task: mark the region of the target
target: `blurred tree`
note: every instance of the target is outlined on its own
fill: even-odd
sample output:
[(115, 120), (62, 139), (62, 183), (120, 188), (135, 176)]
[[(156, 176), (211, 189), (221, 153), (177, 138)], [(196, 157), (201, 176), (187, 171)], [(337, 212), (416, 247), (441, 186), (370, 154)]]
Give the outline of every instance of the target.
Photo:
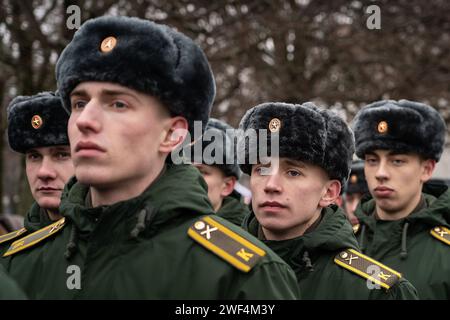
[[(66, 27), (67, 9), (70, 5), (78, 5), (81, 10), (81, 21), (105, 14), (135, 16), (171, 25), (196, 40), (207, 54), (216, 78), (217, 94), (212, 114), (236, 126), (246, 110), (255, 105), (267, 101), (305, 102), (311, 100), (323, 106), (334, 108), (350, 121), (364, 103), (386, 98), (399, 99), (404, 98), (426, 102), (439, 109), (446, 120), (450, 124), (450, 3), (445, 0), (431, 0), (426, 2), (415, 0), (344, 1), (304, 0), (237, 0), (217, 1), (195, 0), (82, 1), (56, 0), (0, 0), (0, 76), (1, 130), (5, 132), (5, 106), (16, 95), (55, 89), (54, 68), (58, 56), (75, 32)], [(3, 147), (6, 140), (2, 138), (2, 192), (4, 204), (9, 202), (13, 204), (12, 210), (24, 213), (30, 204), (30, 196), (25, 182), (22, 159)], [(365, 9), (373, 3), (381, 8), (381, 30), (369, 30), (366, 25), (369, 16)]]

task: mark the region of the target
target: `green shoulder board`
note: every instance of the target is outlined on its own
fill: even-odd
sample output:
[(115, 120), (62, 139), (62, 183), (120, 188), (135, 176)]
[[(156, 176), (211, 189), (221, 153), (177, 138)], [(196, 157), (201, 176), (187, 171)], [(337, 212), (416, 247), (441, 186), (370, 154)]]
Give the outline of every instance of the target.
[(401, 274), (377, 261), (353, 249), (348, 249), (341, 252), (335, 256), (334, 262), (340, 266), (354, 273), (377, 284), (386, 289), (389, 289), (401, 279)]
[(204, 216), (193, 224), (188, 230), (188, 235), (197, 242), (238, 269), (244, 272), (250, 271), (262, 257), (266, 255), (265, 251), (212, 218), (211, 216)]
[(7, 242), (16, 238), (23, 234), (27, 231), (25, 228), (21, 228), (21, 229), (14, 231), (4, 235), (0, 236), (0, 244)]
[(16, 253), (32, 246), (51, 236), (55, 234), (64, 227), (65, 223), (65, 217), (56, 222), (29, 235), (14, 242), (9, 248), (3, 256), (5, 257)]
[(450, 229), (447, 228), (443, 226), (437, 226), (437, 227), (432, 228), (430, 232), (432, 236), (448, 245), (450, 245)]

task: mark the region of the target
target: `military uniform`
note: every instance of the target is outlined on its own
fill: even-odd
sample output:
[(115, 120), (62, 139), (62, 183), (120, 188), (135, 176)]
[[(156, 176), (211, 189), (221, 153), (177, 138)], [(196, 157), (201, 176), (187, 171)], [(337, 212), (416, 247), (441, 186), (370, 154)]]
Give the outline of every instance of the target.
[[(62, 104), (59, 96), (53, 92), (42, 92), (32, 96), (18, 96), (11, 101), (7, 108), (8, 120), (8, 140), (10, 148), (16, 152), (24, 154), (28, 151), (35, 148), (65, 145), (69, 145), (67, 133), (68, 114), (62, 108)], [(3, 255), (13, 241), (25, 236), (53, 223), (45, 209), (39, 207), (38, 203), (34, 202), (29, 211), (26, 215), (23, 224), (23, 228), (18, 229), (0, 237), (0, 255)], [(4, 263), (6, 260), (0, 259), (0, 263)]]
[[(35, 232), (55, 222), (49, 218), (47, 211), (41, 208), (35, 201), (26, 215), (24, 222), (24, 227), (0, 237), (0, 257), (8, 249), (12, 242), (27, 235)], [(4, 263), (6, 261), (4, 259), (0, 259), (0, 263)]]
[(357, 237), (363, 252), (401, 272), (417, 288), (419, 299), (450, 299), (450, 192), (447, 186), (437, 186), (433, 188), (424, 190), (422, 202), (417, 209), (406, 218), (395, 221), (384, 221), (377, 219), (375, 212), (375, 202), (369, 194), (363, 199), (357, 209), (356, 213), (361, 225), (357, 233)]
[[(189, 165), (168, 165), (165, 171), (141, 196), (108, 206), (90, 208), (87, 187), (76, 182), (75, 178), (68, 184), (62, 198), (61, 209), (63, 220), (40, 230), (41, 234), (20, 239), (12, 245), (7, 255), (9, 272), (14, 276), (31, 299), (298, 299), (299, 293), (293, 271), (277, 256), (260, 242), (229, 222), (214, 215), (204, 216), (213, 212), (207, 197), (206, 185), (198, 170)], [(76, 285), (69, 271), (71, 266), (79, 267), (80, 289), (70, 289), (71, 280)], [(178, 180), (183, 176), (183, 184)]]
[[(303, 297), (309, 299), (416, 299), (417, 295), (414, 287), (396, 271), (361, 253), (353, 233), (353, 229), (342, 210), (334, 205), (321, 208), (321, 215), (302, 235), (284, 240), (266, 240), (262, 227), (254, 214), (249, 215), (243, 223), (243, 227), (270, 247), (294, 269)], [(240, 126), (243, 130), (254, 129), (268, 129), (273, 134), (279, 135), (279, 157), (297, 160), (318, 166), (325, 171), (329, 179), (336, 179), (344, 186), (349, 174), (354, 145), (352, 132), (342, 119), (327, 110), (322, 110), (311, 103), (297, 105), (282, 103), (265, 103), (249, 110), (241, 121)], [(271, 187), (266, 184), (261, 184), (267, 197), (263, 197), (258, 201), (282, 201), (296, 192), (296, 184), (304, 188), (305, 179), (314, 178), (308, 171), (289, 169), (299, 174), (278, 177)], [(283, 203), (290, 211), (302, 210), (302, 206), (294, 202)], [(256, 152), (255, 147), (246, 142), (245, 151), (247, 158), (251, 151)], [(250, 164), (245, 164), (240, 166), (245, 173), (253, 174)], [(290, 222), (282, 210), (279, 214), (284, 224)], [(286, 190), (294, 190), (294, 193), (282, 193)], [(281, 169), (283, 174), (291, 166)], [(290, 224), (290, 230), (299, 226)], [(288, 181), (287, 186), (279, 181)], [(251, 190), (254, 194), (262, 190)], [(283, 230), (276, 229), (278, 234)], [(260, 174), (256, 179), (262, 179)]]
[(216, 213), (219, 216), (239, 226), (241, 225), (245, 217), (250, 212), (248, 206), (243, 203), (241, 199), (241, 195), (234, 191), (231, 194), (223, 199), (222, 205)]
[(0, 264), (0, 300), (23, 300), (27, 298), (23, 292), (13, 280), (6, 274), (4, 269)]
[[(208, 132), (210, 140), (206, 139), (204, 135), (193, 144), (184, 149), (185, 157), (189, 158), (192, 163), (200, 163), (213, 166), (221, 170), (225, 177), (235, 177), (238, 181), (242, 173), (237, 162), (237, 150), (233, 141), (234, 138), (229, 134), (235, 129), (225, 122), (214, 118), (210, 118), (205, 129)], [(239, 226), (240, 226), (244, 218), (249, 212), (248, 208), (241, 200), (241, 196), (237, 191), (233, 190), (231, 194), (223, 198), (221, 207), (217, 210), (216, 214), (221, 217)], [(197, 161), (195, 153), (196, 150), (202, 150), (202, 155), (201, 162)], [(227, 157), (230, 154), (234, 155), (231, 162)], [(208, 149), (212, 149), (211, 154), (204, 151)], [(222, 141), (215, 141), (220, 138)], [(219, 164), (217, 160), (221, 161)]]
[[(333, 299), (340, 300), (394, 300), (417, 299), (416, 290), (403, 276), (399, 277), (395, 271), (361, 254), (352, 229), (345, 216), (344, 212), (335, 205), (324, 209), (319, 223), (308, 230), (304, 235), (297, 238), (281, 241), (265, 240), (258, 222), (253, 214), (247, 217), (243, 228), (258, 237), (269, 247), (291, 266), (295, 272), (304, 299), (319, 300), (329, 300)], [(382, 272), (382, 277), (378, 276)]]
[[(420, 201), (408, 216), (397, 220), (382, 220), (378, 217), (375, 200), (370, 194), (363, 197), (356, 211), (360, 224), (357, 234), (361, 248), (365, 253), (398, 270), (407, 277), (416, 288), (420, 299), (450, 299), (450, 243), (449, 239), (450, 207), (450, 194), (447, 186), (435, 186), (423, 187)], [(359, 111), (354, 120), (353, 127), (355, 132), (357, 156), (363, 159), (368, 152), (379, 150), (386, 150), (402, 154), (415, 154), (427, 160), (439, 161), (443, 151), (446, 132), (446, 125), (443, 119), (435, 109), (422, 103), (404, 100), (397, 101), (386, 100), (375, 102), (366, 106)]]

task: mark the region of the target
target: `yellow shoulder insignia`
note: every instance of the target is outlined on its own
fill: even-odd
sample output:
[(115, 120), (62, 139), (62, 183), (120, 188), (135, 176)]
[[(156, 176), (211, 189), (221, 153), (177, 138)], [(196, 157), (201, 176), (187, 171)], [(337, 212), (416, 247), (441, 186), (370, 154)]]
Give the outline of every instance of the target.
[(261, 258), (265, 256), (266, 252), (252, 243), (220, 223), (209, 216), (204, 216), (193, 224), (188, 231), (188, 235), (197, 242), (232, 265), (243, 272), (247, 272), (251, 270)]
[(27, 231), (25, 228), (21, 228), (21, 229), (14, 231), (4, 235), (0, 236), (0, 244), (7, 242), (14, 239), (18, 237)]
[(450, 245), (450, 229), (447, 228), (443, 226), (437, 226), (437, 227), (432, 228), (430, 232), (432, 236), (448, 245)]
[(386, 289), (389, 289), (402, 277), (401, 274), (377, 261), (376, 261), (365, 255), (353, 249), (347, 249), (335, 256), (334, 262), (346, 269), (357, 274), (362, 277), (375, 283)]
[(360, 229), (360, 225), (359, 223), (352, 226), (352, 227), (354, 234), (357, 234)]
[(16, 253), (30, 247), (56, 233), (64, 227), (65, 221), (65, 217), (56, 222), (29, 235), (12, 243), (12, 244), (3, 256), (5, 257)]

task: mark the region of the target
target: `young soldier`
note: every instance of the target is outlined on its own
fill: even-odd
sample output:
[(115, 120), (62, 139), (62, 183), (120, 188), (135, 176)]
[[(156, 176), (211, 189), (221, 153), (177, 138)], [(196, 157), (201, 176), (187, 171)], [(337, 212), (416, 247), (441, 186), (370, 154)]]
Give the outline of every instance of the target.
[(389, 100), (372, 103), (360, 110), (354, 121), (357, 155), (365, 161), (365, 174), (371, 195), (363, 198), (356, 211), (361, 227), (357, 236), (362, 249), (368, 254), (388, 265), (399, 270), (417, 288), (420, 299), (450, 299), (450, 237), (449, 224), (450, 218), (450, 193), (447, 186), (438, 186), (427, 189), (423, 188), (424, 182), (430, 179), (436, 164), (442, 154), (446, 131), (445, 123), (436, 110), (425, 104), (404, 100), (396, 101)]
[(343, 200), (343, 207), (347, 216), (349, 220), (353, 226), (355, 231), (359, 228), (358, 220), (354, 213), (359, 202), (363, 195), (368, 192), (367, 183), (364, 174), (364, 162), (360, 160), (357, 160), (352, 163), (350, 176), (346, 184), (344, 192)]
[[(32, 195), (35, 201), (26, 216), (23, 228), (0, 237), (0, 252), (4, 252), (14, 239), (36, 231), (62, 218), (59, 212), (60, 198), (66, 182), (73, 176), (74, 172), (67, 132), (68, 114), (63, 110), (60, 98), (51, 92), (44, 92), (33, 96), (21, 96), (14, 98), (8, 107), (8, 138), (10, 147), (15, 151), (25, 155), (26, 174)], [(0, 260), (4, 262), (5, 258)]]
[[(217, 215), (239, 226), (241, 225), (244, 218), (249, 212), (248, 208), (241, 200), (240, 194), (234, 190), (235, 185), (241, 174), (237, 161), (235, 145), (229, 133), (234, 129), (226, 123), (217, 119), (211, 118), (208, 122), (206, 129), (208, 133), (208, 139), (202, 139), (197, 142), (203, 144), (197, 149), (203, 152), (202, 163), (193, 163), (199, 170), (208, 185), (208, 196)], [(228, 163), (226, 158), (231, 152), (234, 155), (232, 163)], [(195, 143), (191, 150), (191, 157), (195, 162), (194, 153), (196, 148)], [(211, 155), (204, 153), (210, 149), (214, 143), (216, 144)], [(219, 142), (214, 139), (223, 139)]]
[(65, 108), (71, 112), (68, 127), (76, 178), (70, 180), (64, 191), (60, 209), (65, 219), (40, 231), (42, 235), (23, 239), (13, 244), (6, 254), (11, 260), (10, 269), (30, 298), (97, 299), (296, 299), (299, 295), (293, 271), (269, 249), (241, 229), (213, 214), (213, 209), (208, 199), (206, 184), (197, 169), (190, 165), (172, 165), (168, 156), (182, 141), (197, 119), (206, 125), (215, 92), (214, 79), (204, 53), (192, 40), (166, 26), (135, 18), (121, 17), (101, 17), (86, 22), (77, 32), (58, 60), (56, 71), (58, 85)]
[[(274, 134), (279, 137), (279, 158), (272, 157), (270, 164), (264, 165), (264, 158), (254, 165), (241, 165), (241, 169), (250, 175), (250, 185), (253, 196), (252, 201), (253, 212), (244, 223), (245, 228), (264, 242), (284, 259), (296, 272), (302, 296), (307, 299), (416, 299), (415, 290), (399, 273), (360, 253), (352, 228), (343, 211), (333, 203), (339, 195), (341, 188), (348, 176), (354, 147), (353, 134), (341, 118), (326, 110), (319, 110), (312, 102), (299, 105), (280, 103), (265, 103), (248, 111), (241, 121), (240, 129), (268, 129), (270, 133), (267, 138), (268, 143)], [(255, 151), (248, 141), (245, 150), (247, 158), (249, 151)], [(367, 280), (374, 280), (375, 284)]]

